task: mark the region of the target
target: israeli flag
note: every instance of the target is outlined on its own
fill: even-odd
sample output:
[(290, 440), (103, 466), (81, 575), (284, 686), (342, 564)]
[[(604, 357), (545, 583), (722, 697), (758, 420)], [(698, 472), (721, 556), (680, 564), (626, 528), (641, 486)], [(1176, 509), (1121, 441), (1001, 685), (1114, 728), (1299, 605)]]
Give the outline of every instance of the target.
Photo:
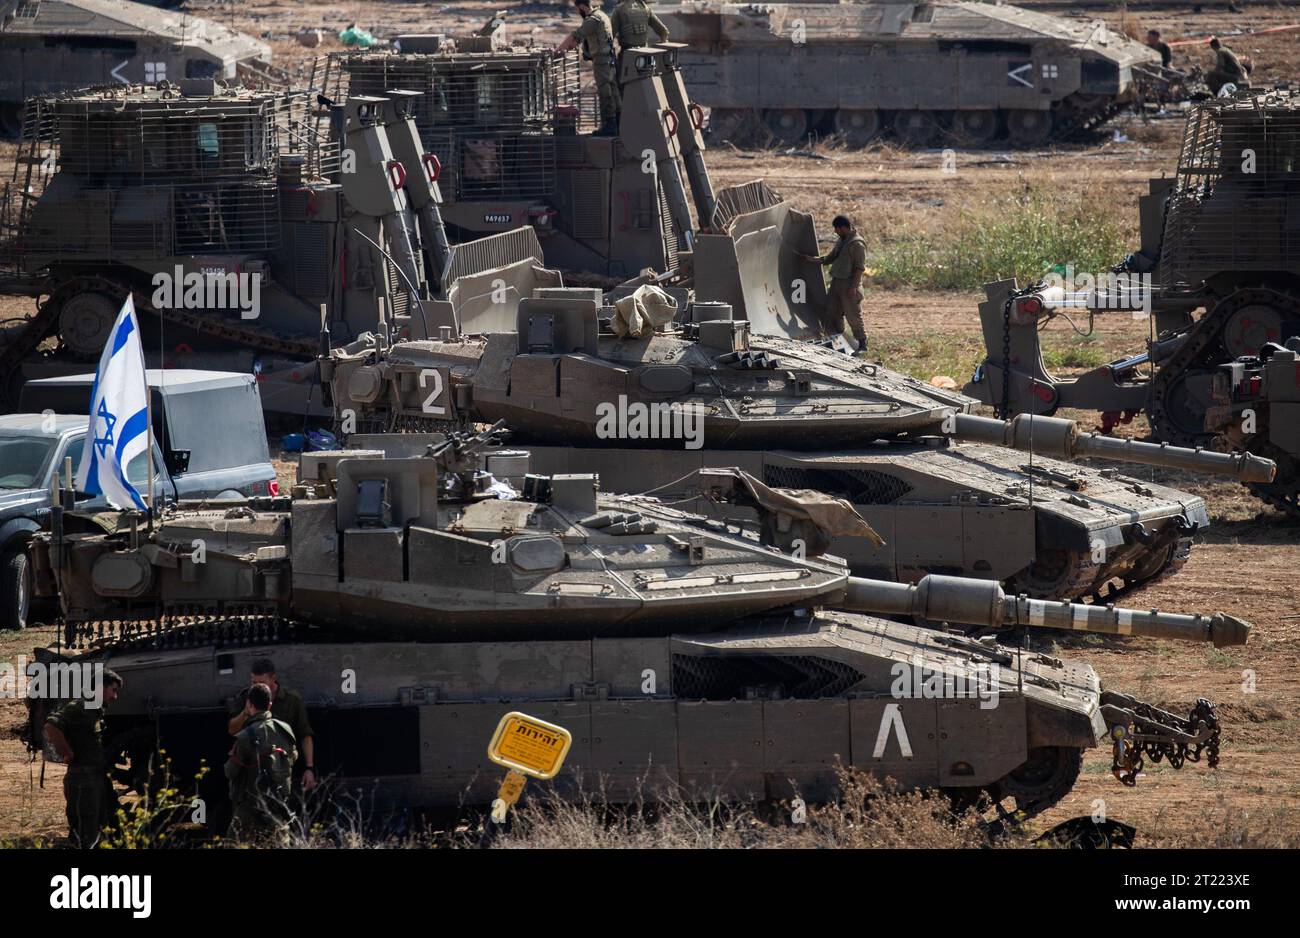
[(92, 390), (88, 439), (76, 475), (77, 489), (90, 494), (102, 494), (112, 507), (145, 509), (145, 501), (126, 477), (126, 468), (134, 457), (146, 451), (152, 443), (148, 423), (148, 393), (142, 344), (132, 298), (128, 295), (114, 325), (100, 361)]

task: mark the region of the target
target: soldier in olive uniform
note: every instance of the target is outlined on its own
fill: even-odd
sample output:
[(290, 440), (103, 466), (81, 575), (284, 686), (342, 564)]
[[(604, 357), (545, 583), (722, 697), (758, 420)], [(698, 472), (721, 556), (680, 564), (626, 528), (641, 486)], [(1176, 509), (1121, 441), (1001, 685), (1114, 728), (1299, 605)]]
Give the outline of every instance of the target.
[(666, 26), (649, 7), (644, 0), (620, 0), (610, 18), (613, 34), (617, 40), (620, 53), (634, 47), (647, 46), (651, 29), (656, 34), (660, 42), (668, 40), (669, 32)]
[(1172, 54), (1170, 46), (1162, 40), (1160, 31), (1156, 29), (1150, 29), (1147, 34), (1146, 39), (1146, 45), (1160, 54), (1162, 67), (1167, 68), (1171, 67)]
[[(251, 668), (251, 684), (263, 684), (270, 688), (273, 698), (272, 708), (277, 719), (289, 725), (305, 763), (302, 776), (302, 788), (309, 792), (316, 787), (317, 779), (314, 763), (314, 733), (310, 724), (306, 706), (300, 695), (279, 683), (274, 664), (269, 658), (260, 658), (253, 662)], [(237, 709), (230, 718), (228, 728), (229, 734), (235, 737), (241, 730), (250, 716), (246, 706), (249, 690), (244, 690), (236, 699)]]
[(840, 240), (825, 256), (799, 255), (805, 260), (830, 266), (829, 306), (824, 324), (829, 332), (841, 334), (844, 330), (846, 317), (858, 343), (857, 356), (867, 357), (867, 345), (865, 319), (861, 307), (863, 297), (861, 283), (866, 266), (866, 247), (864, 239), (856, 231), (850, 218), (841, 214), (833, 219), (832, 225)]
[(616, 133), (620, 107), (620, 96), (615, 74), (613, 33), (609, 17), (601, 10), (593, 10), (590, 0), (574, 0), (574, 5), (582, 18), (581, 24), (557, 48), (557, 52), (566, 52), (582, 42), (584, 57), (592, 62), (594, 78), (600, 104), (601, 128), (595, 133), (602, 136)]
[(1225, 84), (1232, 83), (1239, 89), (1250, 88), (1246, 70), (1236, 55), (1215, 37), (1211, 37), (1209, 45), (1216, 55), (1215, 67), (1205, 73), (1205, 81), (1211, 92), (1216, 95)]
[(107, 705), (116, 699), (123, 683), (121, 677), (105, 668), (102, 673), (102, 705), (97, 708), (89, 707), (86, 700), (73, 700), (47, 718), (44, 729), (46, 739), (68, 766), (64, 781), (64, 789), (70, 841), (73, 847), (92, 848), (99, 842), (102, 829), (116, 816), (119, 806), (116, 794), (108, 776), (101, 736), (103, 715)]
[(234, 837), (249, 837), (267, 833), (287, 820), (291, 770), (297, 754), (294, 733), (287, 723), (273, 716), (273, 693), (265, 683), (254, 683), (245, 693), (244, 724), (237, 734), (224, 770), (234, 811), (231, 830)]

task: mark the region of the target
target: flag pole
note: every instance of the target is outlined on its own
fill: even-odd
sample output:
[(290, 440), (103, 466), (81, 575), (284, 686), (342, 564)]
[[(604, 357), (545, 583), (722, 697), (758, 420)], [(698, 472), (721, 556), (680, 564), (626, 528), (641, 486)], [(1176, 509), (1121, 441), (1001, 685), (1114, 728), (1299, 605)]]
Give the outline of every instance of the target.
[[(148, 383), (147, 373), (148, 369), (144, 349), (143, 332), (139, 346), (141, 355), (146, 397), (146, 424), (148, 436), (147, 443), (147, 464), (148, 486), (147, 504), (148, 508), (147, 531), (152, 535), (153, 529), (155, 504), (154, 467), (154, 434), (152, 418), (152, 391)], [(162, 332), (160, 326), (160, 354), (162, 350)], [(135, 313), (134, 305), (132, 301), (133, 313)], [(160, 369), (163, 362), (160, 357)], [(137, 314), (137, 328), (139, 318)]]
[(147, 451), (148, 493), (147, 501), (148, 511), (147, 530), (151, 534), (153, 530), (155, 492), (154, 487), (154, 475), (153, 452), (154, 443), (151, 400), (152, 394), (147, 382), (147, 368), (145, 372), (146, 384), (146, 419), (148, 431)]

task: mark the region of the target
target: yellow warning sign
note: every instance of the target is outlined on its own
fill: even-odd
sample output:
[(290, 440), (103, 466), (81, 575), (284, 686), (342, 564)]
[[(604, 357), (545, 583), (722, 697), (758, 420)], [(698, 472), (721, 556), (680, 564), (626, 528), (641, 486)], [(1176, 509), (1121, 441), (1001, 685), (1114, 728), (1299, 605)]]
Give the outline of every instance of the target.
[(519, 712), (511, 712), (503, 716), (495, 731), (488, 749), (488, 757), (494, 762), (539, 779), (550, 779), (558, 773), (571, 746), (572, 737), (567, 729)]

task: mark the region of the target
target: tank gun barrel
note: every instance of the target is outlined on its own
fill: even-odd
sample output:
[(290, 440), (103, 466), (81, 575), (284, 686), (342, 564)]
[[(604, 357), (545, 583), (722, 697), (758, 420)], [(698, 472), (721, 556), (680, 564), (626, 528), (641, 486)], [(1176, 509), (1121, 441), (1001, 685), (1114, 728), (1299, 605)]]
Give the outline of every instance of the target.
[(1024, 413), (1008, 421), (960, 413), (955, 415), (955, 435), (957, 439), (1033, 451), (1045, 456), (1067, 460), (1088, 457), (1185, 470), (1232, 477), (1244, 483), (1266, 483), (1272, 481), (1277, 470), (1276, 464), (1271, 460), (1248, 454), (1219, 453), (1164, 444), (1155, 444), (1081, 431), (1077, 421)]
[(848, 610), (875, 614), (917, 617), (936, 622), (951, 622), (995, 628), (1023, 626), (1190, 641), (1210, 641), (1217, 647), (1245, 644), (1251, 626), (1247, 622), (1219, 612), (1210, 616), (1135, 610), (1116, 607), (1030, 599), (1023, 596), (1007, 596), (998, 582), (945, 576), (931, 574), (912, 585), (850, 577), (841, 605)]

